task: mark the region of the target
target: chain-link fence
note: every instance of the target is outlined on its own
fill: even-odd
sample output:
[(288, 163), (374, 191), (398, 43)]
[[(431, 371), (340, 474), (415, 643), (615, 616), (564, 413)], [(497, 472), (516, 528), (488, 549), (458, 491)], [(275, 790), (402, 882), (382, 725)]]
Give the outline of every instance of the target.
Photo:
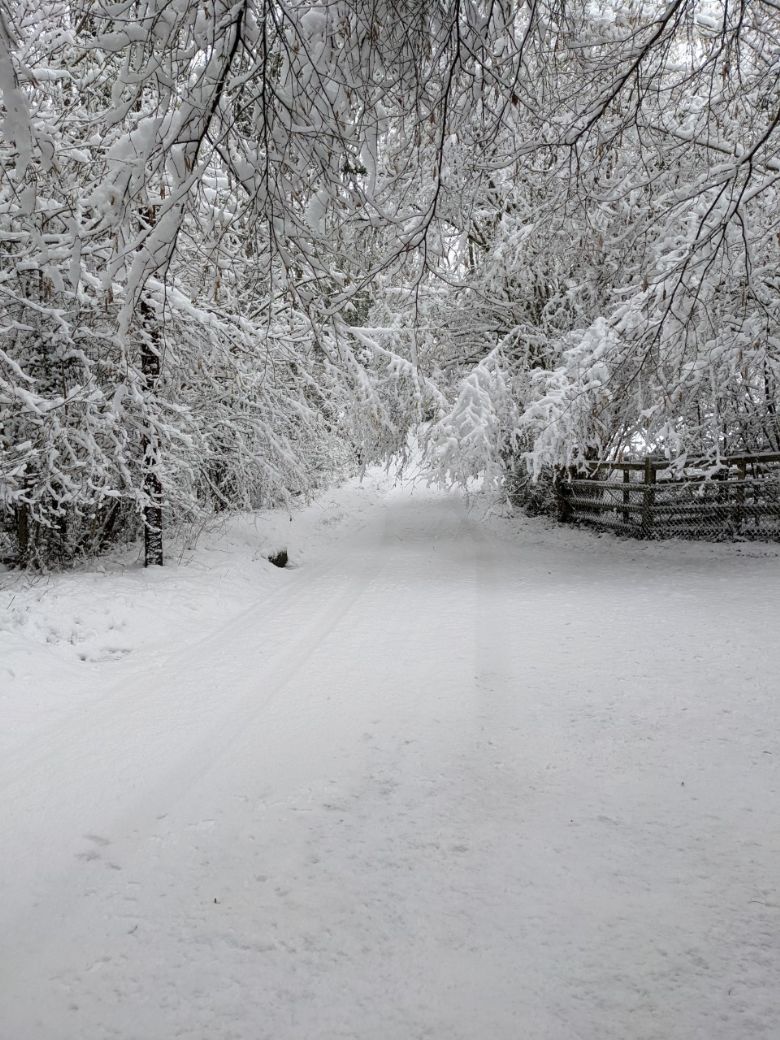
[(616, 530), (635, 537), (650, 538), (676, 537), (714, 539), (780, 539), (780, 455), (745, 456), (725, 458), (718, 467), (688, 466), (683, 473), (672, 471), (667, 461), (647, 459), (643, 462), (599, 464), (589, 467), (587, 473), (571, 474), (557, 483), (559, 518)]

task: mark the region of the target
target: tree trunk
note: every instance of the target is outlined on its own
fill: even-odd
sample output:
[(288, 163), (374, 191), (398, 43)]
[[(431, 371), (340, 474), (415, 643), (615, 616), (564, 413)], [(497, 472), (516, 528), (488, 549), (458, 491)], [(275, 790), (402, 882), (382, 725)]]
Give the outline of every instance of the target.
[(30, 560), (31, 540), (29, 506), (25, 503), (20, 503), (15, 510), (15, 528), (17, 559), (20, 566), (26, 566)]
[[(158, 471), (158, 445), (153, 431), (148, 427), (142, 439), (142, 447), (144, 471), (143, 488), (147, 502), (143, 509), (144, 531), (144, 566), (163, 566), (162, 499), (162, 486)], [(140, 308), (144, 327), (148, 337), (143, 339), (141, 349), (141, 368), (146, 390), (151, 398), (156, 388), (160, 373), (160, 335), (158, 326), (149, 306), (145, 301), (141, 301)]]

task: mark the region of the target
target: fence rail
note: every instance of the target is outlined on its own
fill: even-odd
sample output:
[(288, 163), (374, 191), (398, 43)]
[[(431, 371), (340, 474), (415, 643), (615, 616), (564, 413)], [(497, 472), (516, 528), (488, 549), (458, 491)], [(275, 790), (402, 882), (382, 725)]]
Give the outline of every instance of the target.
[(669, 461), (649, 458), (641, 462), (595, 463), (580, 471), (569, 470), (556, 483), (560, 519), (613, 529), (636, 537), (747, 538), (780, 539), (780, 454), (730, 456), (722, 459), (717, 466), (689, 463), (685, 471), (672, 470)]

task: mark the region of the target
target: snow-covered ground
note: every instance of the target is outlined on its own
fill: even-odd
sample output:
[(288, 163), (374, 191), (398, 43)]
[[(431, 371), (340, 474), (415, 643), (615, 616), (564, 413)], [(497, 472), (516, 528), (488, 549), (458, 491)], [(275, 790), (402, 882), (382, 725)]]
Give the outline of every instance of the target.
[[(166, 570), (144, 572), (135, 564), (35, 581), (0, 574), (0, 1039), (9, 1040), (738, 1040), (780, 1036), (780, 646), (775, 633), (780, 591), (778, 549), (770, 546), (642, 545), (503, 516), (454, 493), (397, 487), (374, 473), (288, 519), (280, 514), (232, 522)], [(293, 566), (275, 570), (263, 556), (285, 543)]]

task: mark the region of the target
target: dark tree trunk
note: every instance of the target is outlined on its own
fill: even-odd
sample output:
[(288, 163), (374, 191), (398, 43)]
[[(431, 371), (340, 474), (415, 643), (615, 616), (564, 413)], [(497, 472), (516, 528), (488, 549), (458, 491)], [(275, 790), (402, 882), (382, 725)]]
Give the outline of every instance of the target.
[(31, 553), (31, 539), (29, 509), (27, 503), (21, 503), (16, 507), (15, 514), (15, 527), (17, 559), (21, 566), (25, 566), (29, 561)]
[(156, 470), (157, 463), (153, 444), (151, 439), (144, 437), (145, 462), (144, 491), (148, 501), (143, 511), (144, 525), (144, 566), (162, 566), (164, 562), (163, 553), (162, 514), (162, 486)]
[[(143, 488), (146, 498), (146, 504), (143, 511), (144, 529), (144, 562), (146, 566), (163, 566), (162, 497), (162, 486), (158, 471), (158, 445), (153, 431), (149, 427), (142, 439), (144, 473)], [(159, 330), (149, 305), (143, 300), (140, 305), (146, 337), (142, 340), (141, 353), (141, 369), (146, 388), (150, 396), (154, 393), (160, 374)]]

